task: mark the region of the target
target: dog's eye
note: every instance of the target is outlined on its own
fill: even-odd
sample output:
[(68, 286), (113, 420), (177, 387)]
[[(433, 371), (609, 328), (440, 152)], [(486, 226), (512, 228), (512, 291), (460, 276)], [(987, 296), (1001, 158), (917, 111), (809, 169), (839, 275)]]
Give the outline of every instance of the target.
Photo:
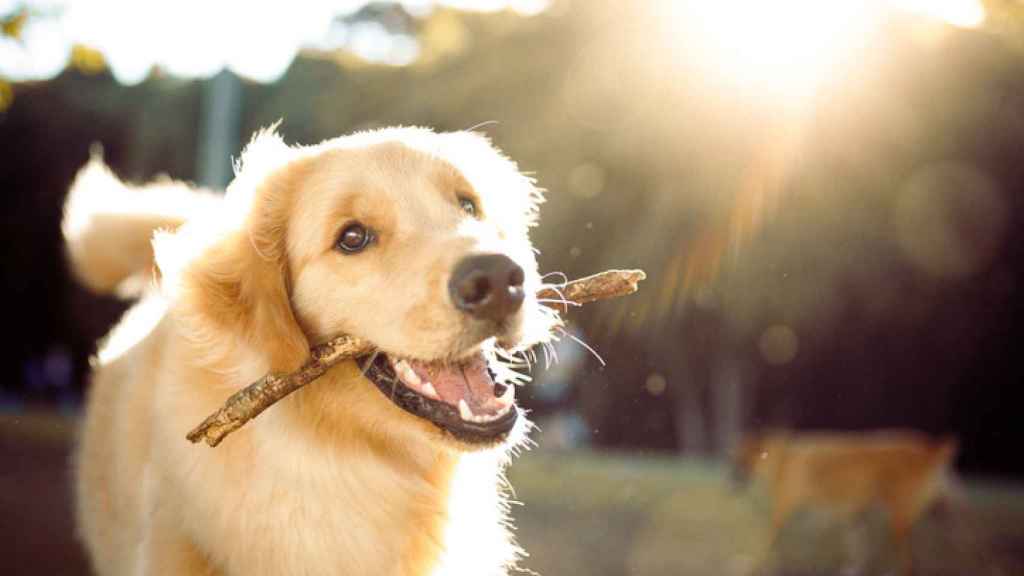
[(340, 234), (336, 244), (339, 249), (347, 253), (356, 253), (361, 251), (367, 247), (373, 238), (371, 233), (361, 223), (352, 223), (345, 227)]
[(475, 202), (471, 199), (464, 196), (459, 196), (458, 200), (460, 208), (470, 216), (476, 216), (477, 212), (477, 208)]

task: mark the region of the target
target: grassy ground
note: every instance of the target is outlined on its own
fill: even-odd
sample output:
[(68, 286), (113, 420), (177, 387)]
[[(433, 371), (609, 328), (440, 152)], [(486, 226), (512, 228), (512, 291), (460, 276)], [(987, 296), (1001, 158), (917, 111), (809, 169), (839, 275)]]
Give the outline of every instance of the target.
[[(895, 553), (887, 538), (887, 519), (881, 511), (870, 511), (855, 521), (843, 521), (812, 509), (797, 514), (784, 528), (775, 546), (768, 545), (769, 501), (756, 488), (741, 492), (734, 490), (721, 466), (672, 458), (642, 458), (581, 453), (563, 454), (536, 452), (522, 457), (511, 469), (510, 479), (523, 506), (515, 509), (519, 539), (530, 555), (524, 566), (545, 575), (587, 574), (593, 576), (643, 575), (648, 576), (808, 575), (884, 574), (893, 572)], [(976, 481), (967, 484), (965, 501), (949, 509), (932, 511), (914, 530), (913, 541), (916, 574), (942, 576), (1024, 575), (1024, 491)]]
[[(530, 554), (523, 566), (544, 576), (698, 576), (765, 575), (804, 576), (885, 574), (890, 570), (892, 554), (885, 537), (885, 517), (872, 512), (856, 522), (843, 524), (810, 510), (800, 514), (787, 524), (774, 547), (767, 544), (768, 501), (756, 490), (741, 493), (732, 489), (722, 468), (706, 462), (580, 452), (554, 453), (536, 450), (515, 461), (508, 476), (522, 505), (514, 507), (519, 541)], [(67, 460), (72, 428), (69, 420), (60, 416), (0, 414), (0, 569), (0, 574), (59, 574), (69, 576), (88, 574), (81, 551), (72, 538)], [(1024, 573), (1024, 490), (974, 481), (967, 484), (965, 506), (932, 513), (916, 528), (913, 539), (919, 576), (1018, 576)]]

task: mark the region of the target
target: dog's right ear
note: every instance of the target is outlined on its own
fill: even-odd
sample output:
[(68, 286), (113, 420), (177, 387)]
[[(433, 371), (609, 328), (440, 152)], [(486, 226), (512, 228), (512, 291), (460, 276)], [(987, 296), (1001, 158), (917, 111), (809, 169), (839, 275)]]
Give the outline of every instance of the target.
[(299, 368), (308, 357), (309, 343), (294, 315), (290, 300), (289, 265), (285, 248), (288, 218), (296, 192), (304, 177), (306, 162), (296, 158), (272, 131), (258, 134), (247, 148), (220, 211), (186, 223), (176, 234), (158, 235), (154, 242), (158, 265), (167, 280), (173, 311), (186, 335), (195, 343), (200, 360), (211, 364), (237, 361), (237, 354), (231, 354), (240, 344), (257, 353), (271, 373), (287, 373)]

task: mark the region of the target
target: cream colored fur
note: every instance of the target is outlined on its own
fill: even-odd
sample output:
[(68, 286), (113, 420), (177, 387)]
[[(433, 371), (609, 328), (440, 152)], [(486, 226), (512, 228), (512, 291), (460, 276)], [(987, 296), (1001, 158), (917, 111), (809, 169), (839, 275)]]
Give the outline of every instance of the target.
[(153, 253), (150, 240), (155, 229), (174, 230), (192, 216), (212, 208), (220, 199), (210, 191), (196, 189), (182, 183), (165, 179), (155, 182), (144, 188), (132, 188), (124, 184), (113, 175), (98, 153), (94, 153), (88, 164), (79, 171), (65, 202), (65, 218), (62, 226), (73, 271), (81, 282), (97, 292), (118, 291), (127, 296), (136, 295), (154, 272)]
[[(152, 267), (149, 240), (154, 231), (157, 272), (149, 289), (104, 342), (96, 360), (77, 460), (77, 514), (80, 532), (99, 575), (210, 574), (239, 575), (501, 575), (521, 554), (509, 536), (502, 473), (511, 449), (523, 440), (524, 418), (507, 445), (475, 451), (392, 404), (349, 361), (334, 367), (324, 377), (282, 401), (214, 449), (188, 443), (184, 435), (232, 393), (270, 371), (287, 372), (304, 362), (310, 345), (342, 332), (368, 338), (386, 351), (417, 359), (454, 358), (494, 345), (492, 335), (480, 333), (447, 302), (447, 275), (458, 258), (477, 252), (502, 252), (525, 268), (527, 295), (541, 284), (528, 234), (540, 197), (535, 186), (481, 136), (468, 133), (437, 134), (425, 129), (389, 129), (344, 137), (303, 148), (286, 146), (272, 130), (258, 134), (248, 147), (225, 197), (212, 197), (174, 185), (173, 192), (126, 188), (96, 159), (83, 170), (70, 194), (64, 228), (76, 274), (94, 289), (109, 290)], [(523, 347), (548, 338), (558, 318), (529, 297), (503, 341)], [(361, 255), (343, 255), (333, 247), (340, 229), (355, 219), (377, 230), (378, 242)], [(456, 193), (476, 198), (482, 217), (474, 220), (459, 210)]]

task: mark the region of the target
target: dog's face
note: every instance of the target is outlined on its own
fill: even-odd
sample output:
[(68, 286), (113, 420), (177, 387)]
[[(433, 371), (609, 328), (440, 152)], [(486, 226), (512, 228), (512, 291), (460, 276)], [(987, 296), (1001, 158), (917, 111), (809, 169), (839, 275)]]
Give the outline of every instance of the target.
[[(523, 215), (510, 215), (507, 211), (526, 208), (495, 201), (494, 194), (523, 194), (493, 181), (471, 182), (454, 164), (395, 140), (353, 149), (331, 150), (316, 158), (289, 219), (287, 250), (294, 308), (310, 339), (322, 340), (341, 333), (360, 335), (396, 357), (420, 360), (460, 360), (468, 356), (490, 337), (514, 346), (524, 341), (528, 317), (537, 313), (534, 295), (540, 283)], [(477, 264), (469, 273), (477, 279), (487, 305), (472, 306), (473, 294), (464, 294), (455, 270), (475, 256)], [(434, 135), (442, 142), (445, 135)]]
[(304, 356), (304, 348), (340, 334), (356, 335), (373, 343), (380, 352), (357, 362), (361, 377), (335, 394), (335, 405), (353, 425), (361, 425), (369, 431), (406, 428), (409, 433), (437, 435), (439, 429), (463, 447), (497, 444), (505, 439), (518, 420), (512, 384), (495, 374), (508, 375), (508, 369), (496, 361), (496, 349), (519, 350), (550, 337), (558, 316), (537, 302), (535, 295), (541, 283), (528, 231), (534, 220), (539, 193), (525, 177), (483, 137), (467, 133), (436, 134), (425, 130), (399, 129), (349, 136), (306, 150), (271, 173), (254, 176), (245, 171), (260, 156), (249, 152), (234, 187), (251, 186), (256, 189), (238, 248), (249, 245), (264, 276), (259, 291), (235, 286), (216, 291), (249, 307), (241, 311), (219, 311), (225, 323), (232, 324), (231, 315), (244, 318), (241, 329), (253, 333), (246, 338), (266, 351), (271, 367), (280, 370), (295, 368), (287, 358)]
[[(362, 360), (361, 367), (387, 397), (418, 418), (426, 419), (466, 442), (492, 442), (505, 436), (515, 423), (514, 386), (496, 382), (485, 355), (492, 341), (513, 349), (531, 343), (549, 332), (551, 315), (542, 311), (534, 296), (540, 285), (536, 261), (527, 233), (535, 193), (529, 183), (483, 139), (472, 135), (416, 133), (417, 138), (376, 142), (351, 148), (329, 149), (313, 160), (288, 222), (287, 250), (294, 310), (308, 337), (317, 342), (341, 333), (357, 335), (374, 343), (381, 353)], [(489, 164), (484, 171), (465, 167), (474, 162)]]

